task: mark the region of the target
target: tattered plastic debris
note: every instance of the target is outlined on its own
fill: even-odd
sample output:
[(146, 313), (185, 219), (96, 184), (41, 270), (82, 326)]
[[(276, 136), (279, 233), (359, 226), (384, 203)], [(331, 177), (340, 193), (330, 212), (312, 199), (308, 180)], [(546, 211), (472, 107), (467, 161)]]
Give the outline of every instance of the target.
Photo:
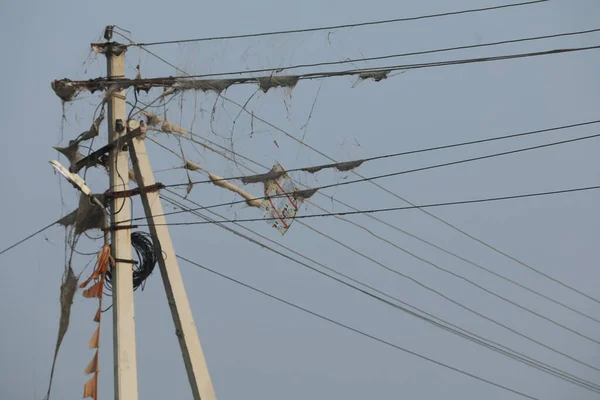
[(188, 160), (185, 160), (184, 168), (193, 171), (198, 171), (202, 170), (202, 169), (198, 164)]
[(146, 117), (148, 127), (153, 130), (157, 130), (166, 133), (175, 133), (179, 134), (184, 135), (188, 133), (188, 131), (180, 126), (169, 122), (165, 117), (164, 119), (159, 117), (158, 116), (146, 111), (142, 112)]
[(320, 171), (324, 169), (334, 168), (341, 172), (345, 172), (357, 168), (364, 163), (364, 160), (355, 160), (357, 161), (352, 161), (335, 163), (303, 168), (300, 170), (311, 173), (315, 173)]
[(99, 127), (104, 118), (104, 114), (102, 112), (99, 117), (94, 120), (89, 130), (82, 133), (79, 136), (76, 140), (77, 143), (91, 139), (99, 135)]
[(146, 116), (147, 120), (147, 125), (150, 127), (157, 127), (160, 125), (161, 121), (161, 119), (157, 116), (149, 112), (145, 111), (142, 113)]
[(80, 161), (86, 157), (79, 151), (79, 143), (93, 138), (99, 135), (99, 127), (101, 123), (104, 118), (103, 112), (99, 117), (94, 120), (89, 130), (83, 132), (74, 140), (69, 141), (68, 147), (52, 147), (56, 150), (62, 154), (68, 159), (70, 163), (70, 167), (74, 167), (76, 163)]
[[(300, 206), (304, 200), (309, 198), (315, 194), (318, 189), (297, 190), (292, 180), (278, 162), (267, 174), (260, 174), (248, 177), (244, 183), (263, 183), (264, 187), (264, 199), (258, 198), (231, 183), (227, 180), (208, 172), (209, 177), (213, 184), (231, 191), (243, 197), (248, 205), (262, 209), (267, 222), (278, 230), (282, 235), (286, 233), (295, 218)], [(185, 168), (192, 170), (201, 170), (206, 171), (196, 164), (190, 161), (186, 161)]]
[(177, 84), (177, 88), (183, 90), (200, 90), (204, 92), (211, 91), (216, 93), (220, 93), (224, 91), (232, 85), (236, 80), (220, 79), (215, 80), (189, 80), (179, 81)]
[(175, 124), (173, 124), (164, 119), (164, 120), (161, 127), (161, 131), (167, 133), (171, 133), (186, 134), (187, 132), (185, 129)]
[(376, 82), (380, 82), (382, 80), (387, 79), (388, 76), (391, 71), (392, 70), (382, 70), (380, 71), (373, 71), (363, 72), (359, 74), (359, 78), (360, 80), (364, 80), (371, 79)]
[[(79, 234), (92, 229), (101, 229), (105, 228), (105, 219), (106, 215), (104, 210), (94, 203), (91, 200), (88, 196), (82, 194), (80, 197), (79, 206), (80, 207), (58, 221), (58, 223), (64, 226), (68, 226), (75, 225), (75, 234)], [(106, 204), (106, 199), (104, 194), (93, 194), (102, 204)]]
[(224, 188), (238, 194), (245, 199), (247, 204), (250, 206), (259, 208), (263, 207), (264, 200), (259, 199), (249, 193), (238, 187), (232, 184), (225, 179), (211, 173), (208, 173), (210, 179), (214, 185)]
[(267, 222), (277, 229), (282, 235), (286, 233), (294, 219), (304, 198), (296, 195), (297, 191), (292, 180), (279, 163), (276, 163), (270, 172), (271, 176), (278, 176), (274, 179), (269, 179), (264, 181), (264, 194), (266, 198), (261, 205)]
[(86, 157), (79, 151), (79, 146), (77, 141), (71, 141), (68, 147), (58, 147), (54, 146), (53, 148), (65, 156), (68, 160), (70, 164), (70, 167), (74, 167), (77, 163)]
[(272, 88), (279, 87), (285, 87), (291, 89), (295, 87), (299, 80), (299, 76), (289, 75), (287, 76), (274, 76), (262, 77), (258, 78), (259, 87), (265, 93)]
[(78, 279), (75, 275), (70, 265), (66, 267), (60, 288), (60, 314), (58, 334), (52, 364), (48, 389), (45, 400), (49, 400), (50, 396), (54, 373), (58, 353), (69, 326), (70, 320), (70, 314), (73, 301), (77, 288)]
[(51, 86), (57, 96), (62, 100), (66, 102), (72, 101), (80, 91), (73, 85), (71, 80), (67, 79), (60, 80), (56, 80), (51, 83)]

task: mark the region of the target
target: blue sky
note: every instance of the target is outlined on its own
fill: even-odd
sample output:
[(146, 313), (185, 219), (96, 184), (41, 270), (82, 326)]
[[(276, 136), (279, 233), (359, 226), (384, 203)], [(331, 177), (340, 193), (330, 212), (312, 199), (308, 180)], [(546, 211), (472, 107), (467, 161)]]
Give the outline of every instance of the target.
[[(499, 1), (390, 1), (218, 2), (107, 2), (100, 4), (63, 0), (52, 2), (0, 2), (0, 18), (5, 34), (0, 113), (4, 135), (0, 174), (4, 190), (0, 247), (6, 246), (76, 207), (78, 196), (55, 176), (47, 162), (58, 157), (52, 146), (63, 144), (88, 128), (99, 97), (86, 94), (63, 110), (49, 83), (56, 78), (87, 79), (105, 75), (105, 60), (89, 56), (89, 44), (100, 37), (106, 25), (115, 24), (131, 32), (133, 40), (144, 42), (308, 27), (411, 16), (508, 3)], [(301, 82), (291, 91), (277, 90), (255, 95), (248, 106), (255, 114), (339, 161), (595, 120), (600, 99), (600, 52), (594, 51), (510, 61), (408, 71), (378, 83), (345, 78)], [(218, 398), (316, 399), (475, 398), (502, 399), (519, 397), (326, 323), (182, 262), (181, 268)], [(541, 399), (594, 398), (592, 393), (458, 338), (346, 288), (211, 224), (171, 228), (176, 252), (206, 266), (390, 342)], [(554, 0), (547, 3), (491, 12), (327, 32), (154, 47), (153, 51), (192, 75), (374, 56), (597, 28), (598, 2)], [(597, 296), (597, 191), (578, 194), (433, 209), (438, 216), (561, 281)], [(4, 399), (41, 399), (45, 395), (58, 324), (60, 282), (64, 264), (64, 231), (57, 226), (0, 258), (0, 397)], [(473, 163), (384, 179), (378, 183), (417, 204), (597, 185), (599, 140), (592, 140)], [(483, 320), (296, 222), (283, 238), (264, 222), (247, 223), (248, 227), (303, 254), (451, 322), (583, 378), (598, 382), (598, 373)], [(410, 256), (341, 220), (325, 218), (307, 221), (310, 226), (496, 320), (590, 364), (600, 366), (597, 345), (501, 301)], [(157, 112), (213, 141), (268, 166), (277, 161), (289, 168), (325, 163), (326, 159), (245, 113), (231, 127), (240, 110), (208, 93), (187, 93)], [(155, 273), (135, 296), (140, 399), (192, 398), (159, 274)], [(385, 214), (378, 217), (600, 319), (600, 305), (539, 276), (416, 210)], [(598, 340), (596, 324), (361, 215), (349, 218), (399, 246)], [(94, 353), (87, 349), (96, 303), (77, 294), (58, 364), (51, 398), (79, 398), (86, 378), (83, 371)], [(370, 176), (597, 133), (597, 127), (591, 126), (532, 137), (366, 163), (356, 172)], [(421, 62), (597, 45), (600, 33), (575, 37), (391, 60), (390, 64)], [(401, 206), (406, 204), (368, 183), (330, 189), (325, 193), (361, 209)], [(112, 318), (103, 319), (100, 357), (100, 399), (112, 397)], [(185, 143), (184, 155), (222, 177), (246, 173), (242, 166)], [(138, 64), (144, 77), (180, 75), (178, 71), (133, 47), (127, 53), (127, 75), (133, 77)], [(196, 185), (189, 198), (204, 205), (237, 200), (232, 194), (210, 185)], [(181, 161), (160, 147), (148, 143), (155, 171), (181, 166)], [(313, 187), (356, 177), (331, 171), (312, 176), (297, 174), (294, 178)], [(258, 218), (256, 210), (236, 205), (218, 210), (226, 217)], [(257, 88), (248, 86), (229, 88), (226, 97), (244, 104)], [(106, 173), (96, 170), (89, 173), (89, 183), (97, 193), (107, 189)], [(184, 171), (157, 172), (157, 180), (167, 183), (187, 182)], [(313, 201), (331, 212), (346, 209), (319, 195)], [(179, 152), (177, 140), (156, 133), (150, 137)], [(97, 252), (99, 241), (85, 240), (79, 251)], [(80, 273), (91, 256), (77, 256), (73, 269)], [(309, 204), (300, 213), (320, 212)], [(245, 189), (260, 196), (260, 188), (249, 186)], [(134, 215), (141, 215), (141, 204), (134, 203)], [(381, 66), (388, 62), (375, 62), (358, 66)], [(190, 215), (169, 221), (193, 221)], [(105, 143), (106, 124), (98, 142)]]

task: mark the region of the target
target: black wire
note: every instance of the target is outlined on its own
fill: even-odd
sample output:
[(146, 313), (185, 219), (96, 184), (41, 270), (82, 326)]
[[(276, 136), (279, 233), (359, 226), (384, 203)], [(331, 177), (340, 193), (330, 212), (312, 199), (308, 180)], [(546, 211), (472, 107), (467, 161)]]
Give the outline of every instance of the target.
[[(158, 260), (158, 255), (161, 250), (156, 248), (154, 243), (159, 243), (157, 239), (150, 234), (145, 232), (136, 231), (136, 232), (131, 233), (131, 243), (137, 255), (138, 263), (133, 265), (133, 289), (136, 290), (140, 287), (144, 289), (146, 279), (151, 275)], [(106, 274), (105, 286), (109, 291), (112, 290), (112, 268), (109, 268)]]
[[(395, 176), (454, 165), (512, 154), (537, 149), (563, 144), (599, 137), (600, 133), (594, 135), (586, 136), (557, 142), (553, 142), (545, 144), (498, 153), (455, 161), (446, 163), (438, 164), (381, 175), (363, 178), (326, 185), (311, 189), (311, 191), (316, 191), (328, 188), (375, 180)], [(247, 203), (247, 200), (240, 200), (231, 202), (218, 204), (204, 207), (201, 209), (207, 209), (228, 206), (236, 204)], [(289, 193), (283, 193), (278, 195), (258, 197), (254, 198), (257, 200), (269, 199), (287, 196), (296, 196), (299, 192), (293, 192)], [(173, 215), (183, 212), (181, 211), (168, 212), (160, 215)], [(404, 209), (410, 209), (412, 208), (421, 209), (424, 207), (413, 205)], [(188, 184), (177, 184), (165, 186), (166, 188), (185, 185)], [(144, 218), (135, 218), (122, 222), (127, 222), (139, 220)], [(192, 184), (209, 182), (213, 182), (209, 180), (207, 181), (192, 182)]]
[(202, 38), (178, 40), (150, 42), (146, 43), (133, 43), (134, 46), (146, 46), (170, 44), (195, 42), (219, 40), (245, 38), (296, 33), (311, 32), (323, 30), (331, 30), (364, 26), (402, 22), (432, 18), (495, 10), (512, 7), (536, 4), (548, 1), (549, 0), (538, 0), (483, 8), (463, 10), (443, 13), (432, 14), (413, 17), (408, 17), (348, 24), (290, 30), (275, 31), (258, 33), (247, 34), (227, 36), (221, 36)]
[[(319, 79), (358, 75), (368, 73), (388, 73), (392, 71), (428, 68), (498, 61), (560, 54), (600, 49), (600, 45), (555, 49), (535, 52), (519, 53), (497, 56), (449, 60), (424, 63), (401, 64), (367, 68), (361, 68), (339, 71), (323, 71), (287, 76), (303, 80)], [(128, 87), (143, 84), (150, 85), (154, 87), (173, 87), (178, 90), (186, 90), (185, 85), (175, 86), (179, 82), (190, 82), (191, 79), (211, 76), (210, 74), (194, 75), (188, 75), (184, 77), (162, 77), (147, 79), (120, 79), (104, 78), (92, 82), (88, 81), (73, 81), (71, 84), (84, 90), (103, 90), (110, 85), (117, 84), (123, 87)], [(229, 86), (243, 84), (255, 84), (262, 79), (273, 79), (273, 73), (267, 76), (257, 77), (239, 77), (226, 80)]]
[[(599, 119), (590, 121), (537, 130), (489, 138), (438, 146), (389, 154), (360, 159), (337, 163), (332, 163), (315, 166), (297, 168), (286, 170), (287, 173), (291, 172), (315, 170), (320, 170), (328, 168), (334, 168), (341, 164), (362, 164), (366, 162), (415, 154), (470, 145), (496, 141), (512, 138), (528, 136), (548, 132), (600, 123)], [(220, 181), (239, 180), (245, 180), (250, 176), (244, 175), (233, 177), (199, 181), (192, 182), (192, 184), (208, 183), (212, 183)], [(168, 185), (165, 187), (172, 187), (188, 185), (190, 183), (180, 184)]]
[[(334, 273), (338, 276), (358, 284), (362, 287), (369, 289), (416, 311), (416, 312), (389, 301), (370, 292), (354, 285), (344, 280), (326, 273), (295, 258), (285, 254), (228, 226), (222, 225), (217, 226), (272, 252), (335, 281), (394, 308), (468, 340), (533, 367), (575, 384), (597, 392), (599, 391), (599, 387), (591, 382), (584, 380), (559, 369), (543, 363), (524, 354), (513, 350), (496, 342), (489, 340), (451, 323), (426, 312), (393, 296), (379, 290), (312, 259), (262, 235), (240, 224), (235, 224), (239, 227), (264, 239), (329, 271)], [(179, 202), (165, 196), (161, 195), (164, 200), (181, 208), (188, 208)], [(213, 219), (194, 210), (193, 214), (205, 220)], [(553, 351), (557, 351), (526, 336), (522, 336)], [(196, 205), (200, 204), (183, 197), (169, 190), (173, 194)], [(216, 212), (208, 211), (219, 217), (224, 218)], [(557, 352), (569, 358), (567, 354)], [(593, 367), (584, 363), (585, 366)]]
[[(303, 215), (290, 216), (285, 218), (286, 220), (314, 218), (319, 217), (342, 216), (348, 215), (367, 214), (396, 211), (457, 205), (480, 203), (534, 197), (579, 192), (600, 189), (600, 186), (593, 186), (547, 192), (533, 193), (499, 197), (439, 203), (411, 206), (393, 207), (387, 208), (353, 211), (337, 212)], [(196, 225), (220, 223), (233, 223), (262, 221), (279, 220), (279, 217), (265, 217), (261, 218), (253, 218), (215, 221), (181, 222), (158, 224), (153, 225), (166, 225), (170, 226), (189, 225)], [(192, 209), (188, 211), (200, 210), (210, 208), (210, 206)], [(149, 224), (139, 224), (139, 226), (149, 226)], [(187, 211), (179, 211), (173, 213), (189, 212)]]
[(32, 238), (48, 229), (54, 225), (58, 223), (58, 221), (56, 221), (48, 225), (29, 235), (21, 240), (10, 246), (0, 251), (0, 255), (1, 255), (10, 250), (27, 241)]
[(537, 398), (507, 387), (465, 371), (441, 362), (418, 353), (399, 346), (357, 329), (327, 317), (290, 302), (244, 283), (214, 270), (210, 269), (181, 256), (176, 257), (180, 259), (214, 274), (262, 294), (275, 300), (312, 315), (326, 321), (334, 324), (358, 334), (399, 350), (425, 360), (454, 371), (513, 393), (527, 398), (537, 400)]
[(211, 77), (268, 72), (280, 72), (288, 70), (313, 67), (335, 65), (372, 61), (411, 56), (438, 53), (451, 51), (471, 49), (485, 47), (489, 47), (508, 44), (563, 37), (573, 36), (592, 33), (600, 31), (600, 28), (594, 29), (531, 37), (490, 42), (471, 45), (466, 45), (428, 50), (401, 53), (388, 55), (358, 58), (356, 59), (347, 59), (336, 61), (323, 62), (300, 64), (284, 67), (234, 71), (188, 76), (191, 77)]

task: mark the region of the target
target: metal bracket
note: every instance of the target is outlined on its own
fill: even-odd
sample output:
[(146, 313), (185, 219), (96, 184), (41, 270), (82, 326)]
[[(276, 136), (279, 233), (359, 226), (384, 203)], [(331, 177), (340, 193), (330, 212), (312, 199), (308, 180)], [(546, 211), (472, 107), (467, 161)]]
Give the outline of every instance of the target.
[(70, 167), (70, 172), (75, 173), (86, 167), (91, 167), (103, 163), (103, 156), (114, 148), (120, 148), (131, 140), (138, 137), (143, 136), (146, 132), (146, 128), (144, 125), (140, 125), (137, 129), (133, 130), (116, 140), (100, 148)]
[(138, 262), (134, 260), (130, 260), (117, 258), (114, 258), (115, 263), (116, 262), (125, 263), (136, 265), (138, 264)]
[(133, 229), (138, 228), (138, 225), (112, 225), (108, 228), (102, 229), (108, 231), (113, 231), (129, 229)]
[(106, 192), (105, 194), (110, 197), (115, 198), (120, 198), (131, 197), (136, 195), (154, 192), (164, 188), (166, 186), (158, 182), (152, 185), (121, 191), (113, 192)]

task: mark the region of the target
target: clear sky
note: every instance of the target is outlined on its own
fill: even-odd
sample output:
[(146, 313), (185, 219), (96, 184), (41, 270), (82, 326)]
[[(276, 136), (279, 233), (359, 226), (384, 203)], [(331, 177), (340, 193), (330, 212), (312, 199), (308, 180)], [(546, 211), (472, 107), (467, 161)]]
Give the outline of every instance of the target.
[[(247, 105), (257, 118), (245, 114), (208, 92), (178, 96), (156, 112), (213, 141), (270, 167), (275, 161), (290, 169), (329, 161), (256, 119), (263, 118), (322, 152), (341, 161), (594, 120), (598, 118), (600, 50), (561, 55), (408, 71), (378, 83), (346, 77), (300, 82), (293, 91), (276, 90), (256, 94)], [(0, 1), (3, 46), (0, 115), (3, 137), (0, 176), (2, 191), (0, 249), (76, 208), (77, 193), (53, 174), (48, 161), (58, 157), (52, 146), (63, 145), (89, 127), (99, 96), (86, 93), (63, 110), (49, 83), (56, 78), (87, 79), (105, 75), (105, 60), (89, 55), (89, 44), (99, 39), (106, 25), (117, 24), (141, 42), (301, 28), (412, 16), (510, 3), (502, 0), (424, 1), (282, 1), (160, 2)], [(431, 399), (435, 398), (512, 399), (518, 396), (394, 349), (321, 320), (182, 262), (181, 268), (218, 399)], [(177, 252), (187, 258), (399, 346), (541, 399), (597, 399), (596, 394), (497, 354), (402, 313), (212, 225), (174, 226), (171, 230)], [(455, 324), (587, 380), (600, 383), (599, 373), (480, 318), (380, 266), (392, 268), (495, 320), (575, 358), (600, 368), (599, 345), (494, 297), (411, 256), (355, 226), (331, 217), (303, 222), (373, 259), (361, 256), (296, 221), (284, 237), (264, 222), (246, 223), (248, 227), (311, 258)], [(202, 74), (375, 56), (598, 28), (599, 2), (594, 0), (553, 0), (548, 3), (481, 13), (368, 27), (280, 36), (153, 47), (154, 51), (188, 73)], [(593, 192), (434, 209), (433, 213), (524, 262), (594, 297), (598, 295), (598, 192)], [(46, 392), (59, 318), (59, 289), (64, 263), (64, 228), (55, 227), (0, 257), (0, 399), (41, 400)], [(380, 185), (418, 204), (598, 185), (598, 138), (484, 161), (383, 179)], [(158, 271), (135, 296), (140, 400), (192, 398)], [(418, 210), (380, 214), (379, 218), (599, 319), (600, 304), (568, 290), (477, 243)], [(348, 217), (394, 244), (598, 341), (598, 324), (491, 275), (367, 217)], [(76, 294), (70, 325), (58, 359), (51, 399), (80, 399), (86, 377), (83, 372), (94, 353), (86, 347), (95, 325), (92, 320), (97, 303)], [(596, 125), (535, 136), (366, 163), (356, 172), (370, 176), (597, 133)], [(358, 67), (437, 61), (600, 44), (600, 33), (473, 50), (354, 64)], [(367, 182), (325, 190), (325, 194), (361, 209), (401, 206), (407, 204)], [(237, 165), (185, 141), (184, 156), (223, 177), (247, 173), (241, 159)], [(100, 399), (112, 398), (112, 318), (103, 318), (100, 354)], [(138, 64), (144, 77), (178, 75), (182, 73), (133, 47), (127, 52), (127, 75), (133, 77)], [(196, 185), (188, 198), (204, 205), (238, 200), (232, 194), (211, 185)], [(292, 176), (313, 187), (357, 178), (352, 173), (328, 172)], [(152, 143), (148, 144), (155, 171), (181, 166), (181, 160)], [(256, 218), (260, 212), (238, 204), (215, 210), (227, 217)], [(253, 85), (228, 89), (226, 97), (244, 104), (257, 89)], [(184, 170), (157, 172), (157, 180), (167, 183), (187, 182)], [(106, 173), (96, 170), (87, 175), (95, 192), (107, 190)], [(331, 212), (347, 209), (318, 194), (313, 201)], [(179, 142), (160, 133), (150, 137), (179, 152)], [(100, 241), (82, 240), (79, 250), (84, 253), (98, 252)], [(79, 274), (92, 256), (76, 256), (74, 270)], [(171, 222), (195, 220), (193, 215), (169, 218)], [(106, 123), (95, 145), (106, 142)], [(310, 204), (300, 214), (321, 212)], [(145, 101), (161, 93), (156, 90), (139, 98)], [(141, 215), (141, 203), (134, 203), (134, 215)], [(330, 71), (348, 67), (334, 66), (315, 69)], [(245, 189), (260, 196), (260, 186)]]

